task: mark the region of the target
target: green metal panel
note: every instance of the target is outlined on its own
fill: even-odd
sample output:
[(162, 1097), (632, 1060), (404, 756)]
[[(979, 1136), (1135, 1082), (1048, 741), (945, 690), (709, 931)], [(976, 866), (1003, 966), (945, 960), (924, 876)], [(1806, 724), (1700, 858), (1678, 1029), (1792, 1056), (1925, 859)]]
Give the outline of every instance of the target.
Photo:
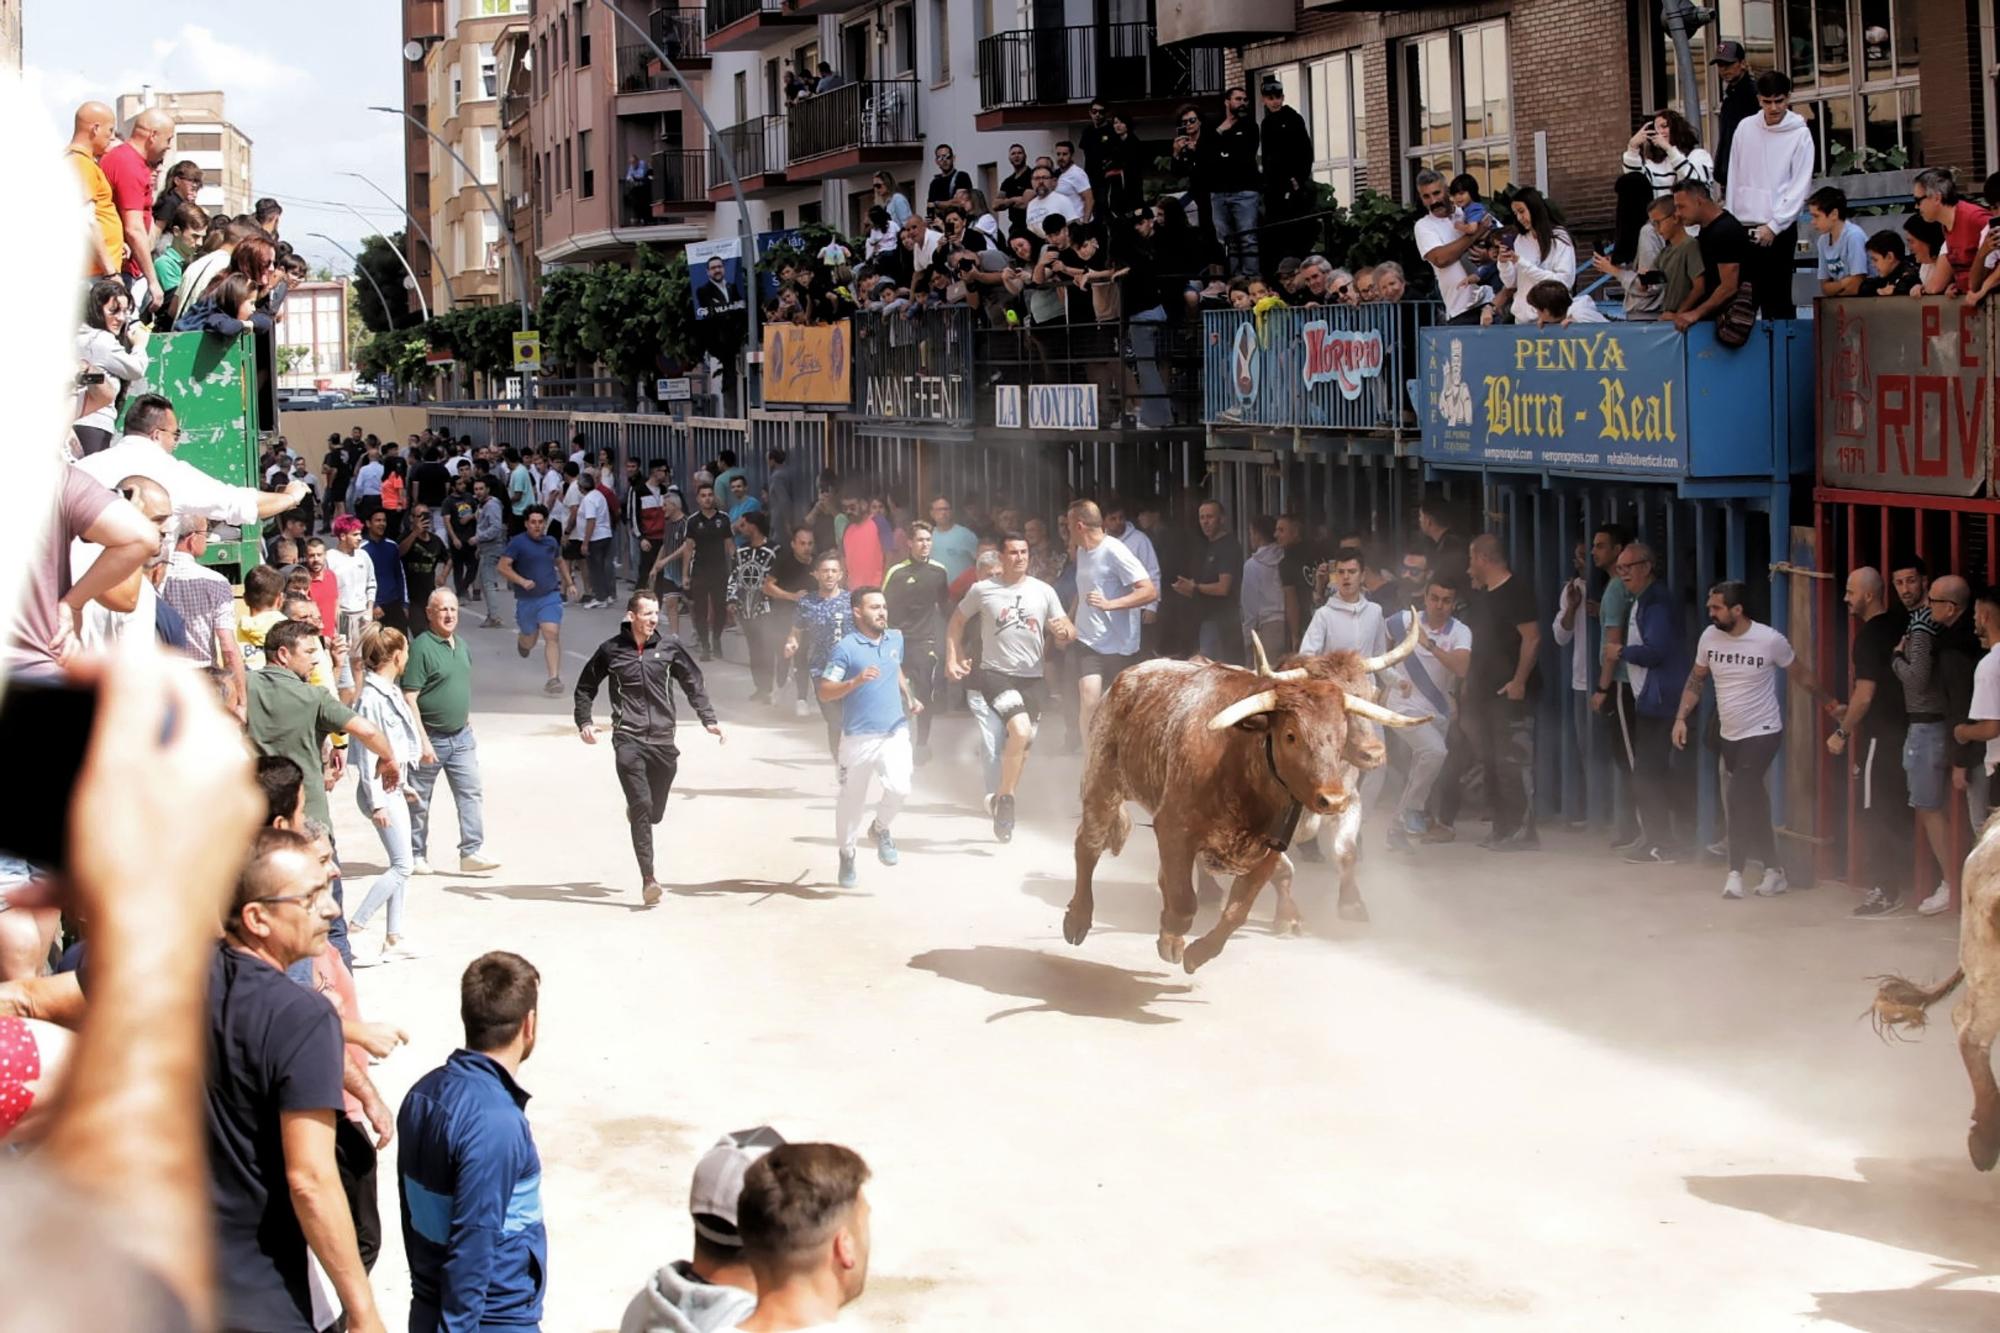
[[(257, 399), (254, 336), (248, 333), (232, 340), (202, 331), (155, 336), (148, 345), (153, 364), (148, 377), (154, 390), (172, 400), (183, 436), (176, 456), (230, 485), (258, 487), (259, 445), (254, 407)], [(237, 578), (261, 560), (262, 523), (252, 523), (239, 531), (227, 525), (213, 524), (204, 563), (223, 568), (233, 567)]]

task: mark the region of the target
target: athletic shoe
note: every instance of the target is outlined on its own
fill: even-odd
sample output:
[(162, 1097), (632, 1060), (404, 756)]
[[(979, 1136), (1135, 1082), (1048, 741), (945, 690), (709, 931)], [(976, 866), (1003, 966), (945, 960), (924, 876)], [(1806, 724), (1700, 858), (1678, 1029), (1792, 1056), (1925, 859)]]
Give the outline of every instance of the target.
[(1642, 845), (1627, 852), (1622, 859), (1629, 864), (1675, 864), (1679, 859), (1665, 848), (1657, 845), (1649, 846)]
[(486, 859), (476, 854), (462, 855), (460, 861), (460, 873), (465, 874), (489, 873), (501, 869), (500, 864)]
[(1537, 833), (1523, 830), (1502, 838), (1495, 839), (1490, 837), (1482, 841), (1480, 846), (1489, 851), (1510, 852), (1540, 850), (1541, 846)]
[(1951, 894), (1948, 882), (1941, 881), (1933, 892), (1917, 905), (1917, 912), (1924, 916), (1933, 916), (1946, 911), (1951, 905)]
[(520, 643), (517, 636), (517, 653), (520, 658), (525, 659), (531, 655), (535, 643), (531, 640), (528, 644), (524, 645)]
[(839, 856), (838, 886), (844, 888), (854, 888), (858, 882), (858, 876), (856, 868), (856, 853), (852, 850), (841, 850)]
[(992, 793), (986, 793), (983, 799), (984, 810), (991, 818), (995, 810), (996, 796)]
[(1420, 836), (1426, 832), (1430, 826), (1430, 822), (1427, 816), (1419, 811), (1411, 811), (1404, 815), (1401, 821), (1403, 830), (1410, 836)]
[(1439, 823), (1424, 832), (1421, 837), (1421, 841), (1426, 844), (1447, 844), (1453, 842), (1456, 836), (1454, 827), (1448, 824)]
[(886, 866), (894, 866), (899, 862), (899, 855), (890, 832), (876, 823), (871, 828), (871, 834), (877, 846), (879, 861)]
[(704, 644), (699, 650), (699, 660), (703, 662), (709, 662), (713, 660), (715, 655), (713, 651)]
[(1642, 848), (1644, 844), (1644, 834), (1643, 830), (1615, 837), (1611, 847), (1611, 851), (1623, 853)]
[(1706, 846), (1705, 851), (1713, 857), (1724, 858), (1728, 857), (1728, 847), (1726, 839), (1721, 839)]
[(386, 943), (381, 955), (383, 959), (408, 960), (421, 958), (423, 954), (420, 946), (407, 936), (398, 938), (394, 943)]
[(749, 702), (756, 704), (769, 704), (773, 701), (768, 691), (759, 690), (753, 692), (749, 697)]
[(795, 698), (794, 703), (793, 713), (795, 717), (802, 718), (809, 716), (809, 707), (806, 700)]
[(1891, 894), (1879, 887), (1870, 889), (1859, 906), (1850, 913), (1852, 919), (1880, 919), (1892, 916), (1899, 912), (1901, 905), (1899, 894)]
[(1783, 871), (1779, 868), (1766, 866), (1763, 877), (1754, 890), (1758, 896), (1771, 897), (1781, 895), (1788, 891), (1789, 885)]
[(645, 906), (655, 906), (660, 901), (663, 893), (662, 887), (657, 881), (649, 879), (642, 885), (642, 900)]
[(481, 622), (480, 628), (503, 628), (503, 622), (496, 618), (488, 617)]
[(543, 689), (544, 694), (550, 696), (559, 696), (564, 692), (561, 680), (557, 677), (552, 677), (547, 680)]
[(352, 955), (351, 969), (358, 970), (380, 966), (392, 960), (393, 955), (381, 944), (365, 940), (357, 936), (350, 935), (350, 951)]
[(995, 798), (993, 820), (993, 827), (996, 840), (1002, 843), (1010, 842), (1015, 826), (1015, 798), (1011, 795), (1000, 795)]
[(1745, 896), (1745, 889), (1743, 877), (1740, 871), (1732, 870), (1727, 875), (1721, 895), (1726, 899), (1742, 900)]
[(429, 876), (436, 873), (424, 857), (419, 856), (413, 859), (412, 876)]
[(1416, 849), (1412, 841), (1410, 832), (1400, 824), (1393, 824), (1389, 830), (1386, 839), (1387, 846), (1394, 851), (1414, 853)]

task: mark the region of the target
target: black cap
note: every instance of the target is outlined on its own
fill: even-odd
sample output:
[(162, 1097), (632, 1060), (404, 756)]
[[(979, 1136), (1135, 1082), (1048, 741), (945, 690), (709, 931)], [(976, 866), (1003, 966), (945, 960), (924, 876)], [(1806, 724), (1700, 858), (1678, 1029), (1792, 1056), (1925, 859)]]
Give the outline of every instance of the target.
[(1718, 44), (1715, 55), (1709, 63), (1713, 65), (1724, 65), (1744, 62), (1747, 58), (1745, 49), (1739, 41), (1727, 40)]

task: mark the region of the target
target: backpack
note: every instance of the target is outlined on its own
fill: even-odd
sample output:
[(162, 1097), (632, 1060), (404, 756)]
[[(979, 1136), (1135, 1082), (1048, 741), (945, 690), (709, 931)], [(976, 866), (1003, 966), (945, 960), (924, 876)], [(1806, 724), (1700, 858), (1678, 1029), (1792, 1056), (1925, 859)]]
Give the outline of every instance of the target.
[(1744, 280), (1717, 317), (1716, 338), (1721, 345), (1732, 348), (1740, 348), (1747, 343), (1757, 320), (1756, 301), (1752, 284)]

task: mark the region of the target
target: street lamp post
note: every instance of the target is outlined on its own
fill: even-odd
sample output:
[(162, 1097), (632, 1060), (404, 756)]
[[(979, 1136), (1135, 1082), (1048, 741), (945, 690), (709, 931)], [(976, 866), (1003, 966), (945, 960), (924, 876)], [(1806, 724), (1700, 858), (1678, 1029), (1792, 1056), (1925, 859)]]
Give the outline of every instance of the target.
[[(435, 247), (427, 230), (421, 220), (403, 204), (367, 177), (358, 172), (344, 172), (339, 174), (358, 180), (367, 185), (398, 209), (415, 229), (435, 259), (436, 253)], [(456, 297), (449, 275), (441, 264), (438, 269), (438, 274), (444, 286), (447, 302), (452, 305), (456, 304)]]
[[(424, 321), (428, 322), (431, 317), (427, 300), (412, 268), (401, 251), (392, 246), (387, 246), (384, 237), (385, 247), (393, 253), (408, 275), (410, 288), (418, 295)], [(340, 204), (351, 213), (366, 227), (373, 227), (366, 217), (350, 205)], [(395, 321), (394, 312), (385, 305), (383, 315), (393, 329)], [(358, 271), (362, 267), (357, 257), (354, 262)]]
[(684, 105), (691, 105), (700, 117), (713, 144), (737, 205), (745, 279), (746, 344), (742, 403), (746, 424), (749, 418), (750, 381), (761, 351), (758, 332), (757, 254), (753, 226), (731, 148), (706, 110), (702, 98), (691, 89), (676, 65), (647, 29), (621, 10), (615, 0), (603, 0), (604, 6), (614, 18), (639, 36), (659, 59), (670, 78), (683, 94)]
[(315, 232), (307, 234), (312, 238), (321, 240), (332, 246), (350, 260), (356, 272), (366, 279), (375, 292), (387, 316), (392, 310), (384, 292), (373, 277), (352, 253), (324, 233)]

